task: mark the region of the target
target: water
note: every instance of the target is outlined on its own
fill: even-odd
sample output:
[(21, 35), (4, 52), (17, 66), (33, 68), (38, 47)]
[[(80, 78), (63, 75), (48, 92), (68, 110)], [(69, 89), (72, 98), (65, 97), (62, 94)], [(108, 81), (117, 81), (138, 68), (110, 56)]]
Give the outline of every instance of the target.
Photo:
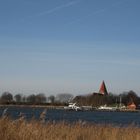
[[(82, 121), (92, 123), (100, 123), (107, 124), (124, 125), (128, 125), (132, 124), (140, 126), (140, 112), (107, 112), (89, 111), (68, 111), (60, 109), (47, 109), (46, 120), (47, 121), (62, 121), (71, 122)], [(18, 119), (19, 117), (20, 112), (24, 113), (26, 119), (29, 120), (33, 118), (38, 120), (40, 116), (41, 112), (43, 112), (44, 108), (40, 108), (22, 107), (8, 107), (7, 114), (13, 119)], [(0, 107), (0, 115), (1, 117), (4, 110), (7, 107)]]

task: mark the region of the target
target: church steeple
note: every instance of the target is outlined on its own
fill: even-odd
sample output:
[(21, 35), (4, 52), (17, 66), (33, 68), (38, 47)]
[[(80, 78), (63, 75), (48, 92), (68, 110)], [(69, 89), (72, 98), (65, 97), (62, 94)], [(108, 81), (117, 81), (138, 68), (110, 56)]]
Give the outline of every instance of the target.
[(100, 94), (104, 95), (108, 95), (107, 89), (104, 81), (103, 81), (100, 87), (99, 92)]

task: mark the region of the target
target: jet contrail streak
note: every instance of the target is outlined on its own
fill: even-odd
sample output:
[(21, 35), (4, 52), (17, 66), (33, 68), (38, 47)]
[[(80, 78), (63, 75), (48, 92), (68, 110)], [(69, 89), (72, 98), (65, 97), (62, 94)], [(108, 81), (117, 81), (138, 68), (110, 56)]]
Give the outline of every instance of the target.
[(124, 3), (126, 3), (124, 2), (128, 0), (124, 0), (120, 2), (116, 2), (111, 5), (110, 6), (110, 7), (100, 9), (96, 11), (92, 12), (91, 12), (85, 16), (84, 17), (75, 19), (75, 20), (70, 22), (64, 25), (70, 24), (73, 24), (77, 22), (83, 21), (85, 19), (89, 17), (93, 17), (91, 16), (96, 15), (104, 12), (109, 9), (109, 8), (118, 6)]
[(31, 16), (29, 16), (25, 18), (20, 19), (20, 21), (24, 21), (25, 19), (36, 18), (34, 17), (39, 17), (51, 14), (56, 12), (64, 8), (70, 7), (80, 2), (80, 0), (74, 0), (76, 1), (72, 1), (61, 5), (53, 8), (45, 11), (43, 12), (41, 12)]
[(41, 16), (53, 13), (64, 8), (66, 8), (76, 4), (77, 3), (79, 2), (77, 1), (72, 1), (74, 2), (70, 2), (56, 7), (51, 9), (38, 14), (35, 16)]
[(64, 8), (66, 8), (74, 5), (80, 2), (78, 1), (80, 0), (75, 0), (77, 1), (72, 1), (70, 2), (56, 7), (45, 11), (43, 12), (41, 12), (33, 16), (31, 16), (28, 18), (37, 17), (48, 15), (56, 12)]

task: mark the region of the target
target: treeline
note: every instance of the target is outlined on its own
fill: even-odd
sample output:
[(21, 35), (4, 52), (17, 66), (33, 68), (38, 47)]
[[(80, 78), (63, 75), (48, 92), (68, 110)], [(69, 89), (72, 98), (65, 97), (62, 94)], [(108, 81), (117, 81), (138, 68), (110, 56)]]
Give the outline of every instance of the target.
[(20, 94), (13, 95), (12, 93), (8, 92), (4, 92), (0, 97), (0, 104), (14, 104), (21, 105), (19, 104), (32, 105), (68, 105), (69, 102), (75, 102), (79, 105), (82, 106), (86, 105), (95, 107), (103, 105), (113, 105), (120, 104), (120, 102), (126, 106), (129, 104), (133, 103), (131, 102), (135, 103), (136, 106), (140, 105), (140, 98), (135, 92), (131, 90), (131, 91), (120, 93), (122, 94), (116, 95), (110, 92), (107, 96), (96, 93), (89, 94), (84, 96), (78, 96), (74, 97), (72, 94), (66, 93), (62, 93), (55, 96), (53, 95), (51, 95), (47, 97), (46, 96), (44, 93), (35, 94), (31, 94), (27, 96)]
[(69, 102), (73, 99), (73, 95), (72, 94), (64, 93), (56, 95), (57, 96), (51, 95), (47, 97), (46, 96), (44, 93), (35, 94), (31, 94), (27, 96), (20, 94), (13, 95), (12, 93), (8, 92), (4, 92), (0, 97), (0, 104), (22, 104), (37, 105), (62, 105)]
[(134, 105), (138, 106), (140, 103), (140, 98), (135, 92), (131, 90), (131, 91), (120, 93), (122, 94), (117, 95), (110, 93), (107, 95), (106, 96), (104, 95), (99, 94), (95, 93), (83, 96), (76, 96), (73, 101), (77, 103), (79, 105), (87, 105), (95, 107), (103, 105), (114, 105), (112, 104), (117, 105), (115, 104), (119, 105), (121, 103), (125, 105), (126, 107), (129, 104), (133, 103), (132, 102), (136, 104)]

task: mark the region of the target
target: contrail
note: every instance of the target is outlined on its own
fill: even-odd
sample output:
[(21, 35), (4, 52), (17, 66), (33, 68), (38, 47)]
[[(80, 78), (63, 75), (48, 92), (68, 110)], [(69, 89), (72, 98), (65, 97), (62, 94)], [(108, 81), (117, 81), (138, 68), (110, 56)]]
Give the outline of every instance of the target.
[(76, 1), (72, 1), (61, 5), (51, 9), (47, 10), (43, 12), (41, 12), (35, 15), (27, 17), (29, 18), (38, 17), (48, 15), (56, 12), (64, 8), (70, 7), (78, 3), (79, 3), (80, 0), (74, 0)]
[(74, 1), (67, 3), (56, 7), (46, 11), (40, 13), (35, 16), (41, 16), (53, 13), (64, 8), (65, 8), (69, 7), (78, 3), (78, 1)]
[(85, 16), (81, 18), (78, 18), (73, 21), (70, 22), (64, 25), (70, 24), (73, 24), (77, 22), (83, 21), (85, 19), (89, 17), (93, 17), (91, 16), (96, 15), (104, 12), (109, 9), (109, 8), (118, 6), (126, 2), (128, 0), (122, 0), (124, 1), (116, 2), (110, 5), (110, 7), (98, 9), (97, 11), (91, 12)]
[(74, 5), (75, 5), (81, 1), (82, 0), (74, 0), (76, 1), (72, 1), (61, 5), (48, 10), (38, 13), (34, 15), (30, 16), (20, 19), (20, 21), (24, 21), (25, 19), (36, 18), (34, 17), (39, 17), (51, 14), (56, 12), (64, 8), (70, 7)]

